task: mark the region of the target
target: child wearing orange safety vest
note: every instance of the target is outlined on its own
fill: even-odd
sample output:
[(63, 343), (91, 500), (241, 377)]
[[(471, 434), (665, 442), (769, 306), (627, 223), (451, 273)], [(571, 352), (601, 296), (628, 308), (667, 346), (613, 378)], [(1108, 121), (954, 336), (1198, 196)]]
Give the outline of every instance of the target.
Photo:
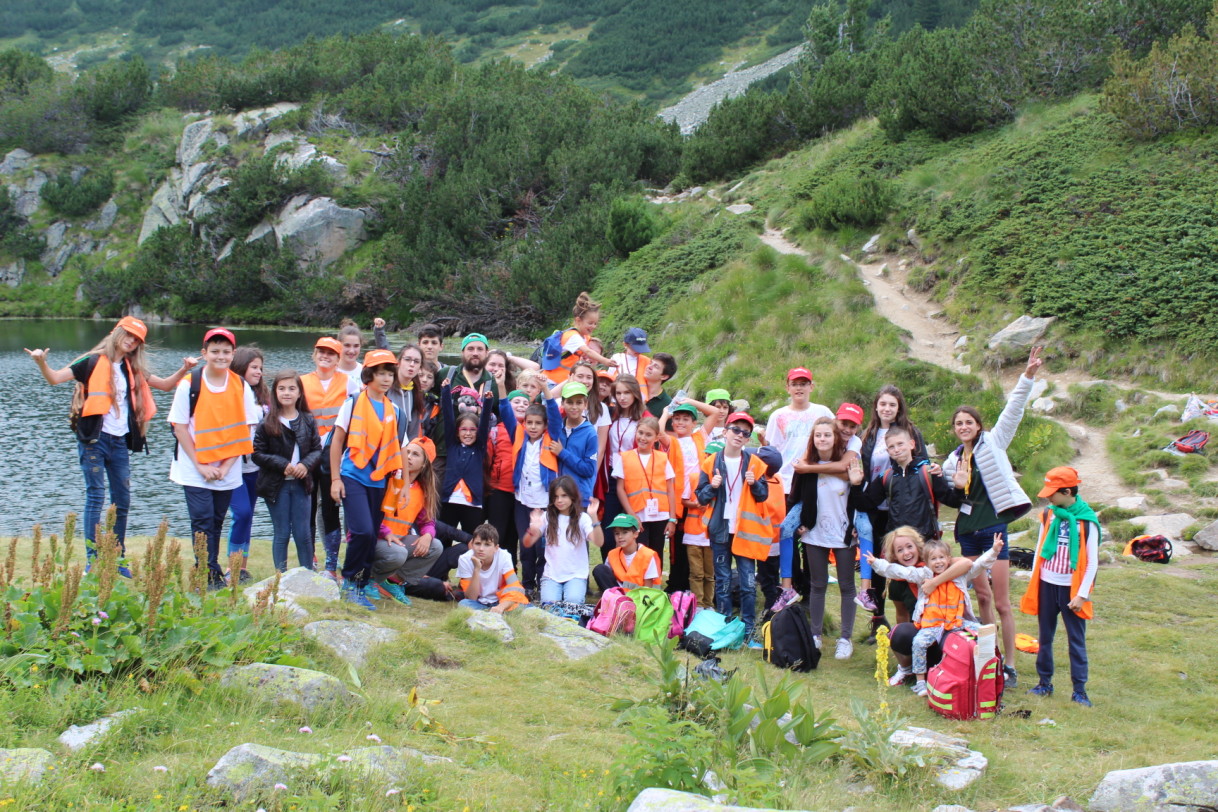
[(1090, 596), (1095, 580), (1101, 531), (1098, 517), (1092, 508), (1077, 495), (1081, 480), (1075, 468), (1063, 466), (1049, 470), (1045, 478), (1045, 484), (1038, 496), (1049, 500), (1050, 506), (1041, 512), (1039, 537), (1035, 552), (1031, 579), (1021, 604), (1021, 612), (1039, 617), (1039, 643), (1036, 665), (1040, 682), (1028, 693), (1046, 697), (1053, 693), (1052, 679), (1054, 668), (1052, 647), (1059, 613), (1067, 633), (1073, 701), (1086, 707), (1093, 705), (1087, 696), (1088, 662), (1085, 644), (1086, 621), (1094, 617)]
[(527, 606), (529, 601), (517, 577), (510, 558), (506, 552), (499, 547), (497, 530), (491, 525), (484, 523), (475, 528), (467, 551), (461, 555), (458, 561), (458, 575), (465, 598), (459, 602), (459, 606), (477, 611), (487, 610), (501, 614), (520, 606)]
[[(518, 423), (508, 397), (501, 401), (501, 427), (512, 439), (512, 478), (515, 496), (514, 520), (518, 538), (522, 539), (530, 527), (532, 510), (547, 508), (549, 501), (549, 489), (557, 474), (559, 465), (555, 449), (561, 447), (547, 431), (548, 414), (545, 406), (536, 403), (526, 406), (523, 422)], [(531, 594), (539, 590), (545, 563), (545, 545), (536, 545), (519, 550), (524, 589)]]
[(616, 546), (605, 556), (605, 562), (593, 568), (593, 577), (602, 592), (610, 588), (619, 587), (629, 590), (640, 586), (659, 587), (663, 579), (662, 560), (652, 549), (639, 544), (641, 525), (635, 517), (627, 513), (620, 513), (607, 525), (613, 531)]
[(658, 447), (659, 421), (647, 414), (638, 422), (636, 430), (636, 447), (621, 453), (612, 470), (612, 476), (616, 479), (618, 499), (624, 510), (641, 522), (643, 543), (663, 558), (665, 541), (671, 537), (678, 521), (676, 509), (675, 472), (668, 456)]
[[(912, 619), (918, 631), (914, 636), (912, 646), (912, 668), (917, 680), (912, 690), (918, 696), (925, 696), (928, 690), (926, 682), (928, 649), (942, 641), (947, 632), (960, 628), (975, 632), (979, 627), (968, 592), (970, 582), (983, 573), (997, 558), (1004, 545), (1002, 533), (995, 533), (993, 546), (976, 559), (964, 575), (940, 584), (927, 596), (920, 588)], [(932, 539), (924, 543), (922, 554), (927, 566), (902, 566), (869, 554), (864, 555), (872, 569), (887, 578), (905, 581), (911, 584), (920, 584), (944, 572), (953, 564), (952, 552), (945, 542)]]
[(389, 480), (382, 505), (384, 513), (380, 533), (373, 556), (372, 577), (377, 592), (406, 605), (410, 604), (406, 589), (424, 578), (444, 549), (437, 537), (435, 522), (439, 505), (438, 489), (433, 464), (437, 454), (434, 445), (428, 437), (415, 437), (403, 449), (403, 467), (399, 476)]
[(649, 356), (651, 352), (647, 334), (642, 328), (632, 327), (625, 332), (623, 339), (624, 352), (615, 353), (611, 357), (611, 365), (616, 366), (616, 374), (623, 374), (632, 376), (639, 381), (643, 394), (642, 399), (645, 403), (648, 399), (647, 389), (644, 380), (646, 370), (651, 360)]
[[(234, 333), (222, 328), (208, 330), (203, 339), (204, 369), (189, 376), (178, 385), (168, 417), (179, 445), (170, 469), (170, 480), (184, 487), (192, 534), (204, 534), (207, 548), (209, 589), (220, 589), (226, 585), (218, 559), (219, 541), (223, 520), (228, 511), (233, 492), (242, 485), (241, 456), (254, 453), (251, 428), (262, 421), (263, 414), (248, 383), (230, 369), (236, 344)], [(192, 387), (192, 376), (201, 375), (198, 385)]]
[[(684, 538), (686, 520), (691, 509), (688, 502), (697, 502), (693, 494), (697, 481), (690, 487), (690, 474), (698, 471), (705, 455), (711, 432), (722, 420), (723, 415), (716, 408), (685, 397), (679, 402), (665, 407), (660, 416), (661, 446), (666, 448), (674, 473), (675, 489), (677, 493), (677, 523), (670, 550), (669, 573), (667, 589), (671, 592), (691, 590), (690, 561)], [(706, 415), (705, 424), (700, 428), (697, 421), (699, 413)], [(713, 573), (709, 570), (705, 573), (706, 583), (713, 582)]]
[(778, 474), (784, 463), (781, 452), (775, 447), (766, 445), (758, 449), (757, 455), (766, 465), (765, 479), (769, 487), (769, 494), (765, 503), (765, 516), (771, 525), (771, 542), (767, 558), (758, 562), (757, 569), (757, 582), (763, 597), (763, 605), (767, 610), (767, 616), (773, 612), (768, 608), (775, 605), (781, 594), (780, 568), (781, 558), (780, 533), (782, 524), (787, 513), (786, 496), (783, 490), (781, 479)]
[(402, 469), (402, 457), (398, 434), (399, 410), (386, 396), (397, 375), (397, 360), (389, 350), (374, 349), (365, 354), (360, 373), (365, 390), (345, 402), (337, 415), (330, 439), (331, 498), (342, 503), (349, 537), (342, 573), (342, 598), (370, 611), (375, 608), (363, 592), (369, 581), (378, 533), (383, 517), (383, 504), (387, 483)]

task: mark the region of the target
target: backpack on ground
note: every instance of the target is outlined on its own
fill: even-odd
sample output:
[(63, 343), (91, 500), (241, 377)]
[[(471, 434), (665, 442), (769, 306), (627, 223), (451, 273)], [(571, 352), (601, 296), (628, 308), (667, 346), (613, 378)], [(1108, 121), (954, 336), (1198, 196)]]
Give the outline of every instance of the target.
[(1169, 563), (1173, 554), (1173, 546), (1171, 541), (1162, 535), (1144, 535), (1136, 537), (1129, 542), (1123, 554), (1132, 556), (1142, 561), (1165, 564)]
[(689, 591), (676, 591), (669, 596), (673, 609), (673, 615), (668, 638), (679, 638), (698, 612), (697, 600), (693, 593)]
[[(736, 649), (743, 645), (745, 638), (745, 628), (742, 620), (734, 618), (730, 621), (719, 612), (709, 609), (703, 609), (696, 614), (682, 638), (683, 643), (682, 647), (697, 653), (697, 650), (689, 648), (685, 643), (686, 639), (696, 634), (709, 640), (709, 650)], [(699, 642), (696, 636), (690, 643), (695, 644)]]
[(580, 625), (586, 627), (595, 612), (595, 607), (589, 604), (559, 601), (540, 604), (541, 609), (557, 616), (574, 620)]
[(604, 592), (597, 604), (592, 619), (586, 628), (608, 637), (616, 633), (633, 633), (635, 626), (636, 608), (629, 593), (620, 587), (613, 587)]
[(1032, 549), (1021, 547), (1011, 547), (1009, 550), (1010, 565), (1019, 569), (1030, 570), (1033, 568), (1035, 554)]
[(560, 367), (563, 355), (562, 336), (564, 331), (556, 330), (551, 335), (544, 339), (539, 349), (539, 362), (543, 370), (552, 371)]
[(1210, 433), (1202, 430), (1191, 430), (1187, 434), (1173, 442), (1170, 447), (1181, 454), (1197, 453), (1203, 450), (1207, 444), (1210, 437)]
[(995, 648), (996, 630), (994, 626), (982, 627), (980, 637), (962, 629), (949, 632), (942, 640), (942, 660), (929, 671), (927, 678), (927, 696), (929, 707), (941, 715), (953, 719), (993, 718), (998, 712), (1005, 683), (1002, 658)]
[(774, 666), (801, 672), (807, 672), (816, 669), (821, 655), (820, 650), (816, 648), (807, 618), (802, 604), (792, 604), (779, 611), (762, 626), (763, 658)]
[(631, 591), (630, 596), (635, 606), (635, 626), (634, 631), (636, 639), (644, 642), (658, 644), (668, 639), (674, 613), (673, 607), (667, 594), (660, 589), (641, 587)]

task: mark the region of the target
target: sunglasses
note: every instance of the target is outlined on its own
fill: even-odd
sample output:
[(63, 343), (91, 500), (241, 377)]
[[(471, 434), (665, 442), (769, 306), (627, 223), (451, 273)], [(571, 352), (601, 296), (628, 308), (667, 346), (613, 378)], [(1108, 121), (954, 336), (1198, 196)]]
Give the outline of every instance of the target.
[(733, 426), (727, 428), (727, 431), (731, 432), (745, 438), (751, 437), (753, 430), (749, 429)]

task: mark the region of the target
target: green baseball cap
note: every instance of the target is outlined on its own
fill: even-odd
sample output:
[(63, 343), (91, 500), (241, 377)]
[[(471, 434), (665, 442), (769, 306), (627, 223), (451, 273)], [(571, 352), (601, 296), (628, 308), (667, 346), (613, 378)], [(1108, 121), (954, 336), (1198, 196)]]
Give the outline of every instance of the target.
[(477, 342), (483, 343), (485, 346), (489, 347), (489, 342), (483, 334), (474, 332), (469, 334), (464, 337), (461, 343), (461, 349), (464, 350), (469, 344)]
[(717, 439), (710, 442), (705, 446), (704, 453), (707, 454), (714, 454), (724, 450), (724, 441)]
[(678, 413), (687, 413), (691, 415), (696, 419), (699, 413), (696, 407), (689, 403), (682, 403), (671, 411), (672, 416)]
[(727, 390), (720, 388), (708, 390), (706, 397), (706, 403), (712, 403), (721, 400), (730, 402), (731, 398)]
[(506, 399), (510, 401), (518, 397), (523, 397), (527, 399), (530, 397), (526, 392), (518, 389), (514, 389), (508, 394)]
[(632, 515), (625, 513), (620, 513), (607, 525), (611, 528), (615, 528), (619, 527), (636, 530), (642, 529), (639, 521)]
[(580, 382), (572, 380), (568, 380), (563, 386), (561, 390), (561, 395), (564, 399), (579, 396), (588, 396), (588, 389), (586, 385)]

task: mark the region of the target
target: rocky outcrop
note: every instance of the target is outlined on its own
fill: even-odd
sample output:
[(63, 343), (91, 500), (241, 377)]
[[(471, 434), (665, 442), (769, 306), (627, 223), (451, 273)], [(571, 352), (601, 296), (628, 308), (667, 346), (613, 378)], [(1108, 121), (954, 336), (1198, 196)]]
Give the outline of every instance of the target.
[(1139, 516), (1129, 519), (1129, 523), (1143, 525), (1145, 534), (1152, 535), (1162, 535), (1175, 541), (1183, 539), (1183, 531), (1195, 523), (1196, 519), (1189, 514), (1181, 513), (1170, 514), (1150, 515)]
[(245, 691), (252, 696), (270, 704), (289, 704), (308, 710), (345, 706), (359, 701), (359, 697), (348, 691), (341, 681), (330, 675), (308, 669), (264, 663), (256, 663), (228, 668), (221, 680), (221, 685)]
[(300, 108), (299, 103), (282, 102), (268, 107), (244, 111), (236, 115), (233, 122), (237, 139), (251, 139), (264, 135), (270, 123), (278, 119), (284, 115)]
[(677, 123), (683, 135), (691, 134), (707, 119), (711, 111), (720, 101), (742, 95), (751, 84), (767, 77), (795, 63), (799, 58), (804, 46), (799, 45), (759, 65), (740, 70), (731, 70), (718, 80), (694, 90), (674, 105), (661, 111), (659, 115), (663, 120)]
[(569, 660), (579, 660), (594, 654), (612, 644), (608, 638), (582, 627), (573, 620), (556, 616), (548, 612), (540, 611), (532, 614), (541, 616), (539, 635), (554, 642)]
[[(336, 582), (305, 567), (296, 567), (281, 574), (277, 592), (275, 605), (298, 617), (307, 617), (308, 611), (297, 602), (302, 599), (312, 599), (329, 602), (339, 601), (340, 591)], [(270, 588), (275, 578), (271, 577), (245, 588), (244, 593), (250, 604), (254, 603), (260, 593)]]
[(1218, 796), (1218, 760), (1166, 764), (1136, 769), (1110, 771), (1101, 781), (1090, 801), (1091, 812), (1123, 812), (1128, 809), (1143, 812), (1175, 812), (1188, 809), (1211, 809)]
[(989, 338), (988, 346), (990, 349), (1015, 350), (1024, 350), (1030, 348), (1036, 341), (1040, 339), (1048, 328), (1056, 319), (1052, 317), (1039, 318), (1023, 315)]
[(515, 638), (515, 634), (502, 615), (491, 611), (473, 611), (467, 621), (468, 627), (475, 631), (484, 632), (494, 636), (504, 643), (511, 643)]
[(348, 251), (362, 243), (366, 235), (365, 224), (367, 213), (361, 210), (341, 207), (332, 198), (322, 197), (309, 199), (304, 195), (291, 199), (280, 213), (274, 225), (275, 236), (280, 247), (287, 247), (303, 262), (317, 264), (324, 269)]
[(934, 780), (941, 786), (950, 790), (961, 790), (978, 780), (988, 765), (988, 761), (984, 755), (977, 751), (969, 749), (967, 740), (927, 729), (911, 726), (896, 730), (889, 739), (894, 746), (920, 748), (943, 760), (944, 764), (935, 769)]
[(19, 259), (7, 265), (0, 265), (0, 282), (12, 287), (17, 287), (24, 279), (26, 268), (26, 264), (24, 259)]
[(1194, 544), (1203, 549), (1211, 551), (1218, 551), (1218, 521), (1215, 521), (1198, 531), (1192, 540)]
[(53, 764), (54, 756), (49, 751), (39, 748), (26, 748), (6, 749), (0, 748), (0, 785), (22, 782), (39, 783)]
[(370, 651), (377, 646), (391, 642), (400, 635), (397, 631), (357, 621), (321, 620), (304, 625), (303, 634), (312, 638), (332, 651), (343, 660), (357, 667), (362, 667)]

